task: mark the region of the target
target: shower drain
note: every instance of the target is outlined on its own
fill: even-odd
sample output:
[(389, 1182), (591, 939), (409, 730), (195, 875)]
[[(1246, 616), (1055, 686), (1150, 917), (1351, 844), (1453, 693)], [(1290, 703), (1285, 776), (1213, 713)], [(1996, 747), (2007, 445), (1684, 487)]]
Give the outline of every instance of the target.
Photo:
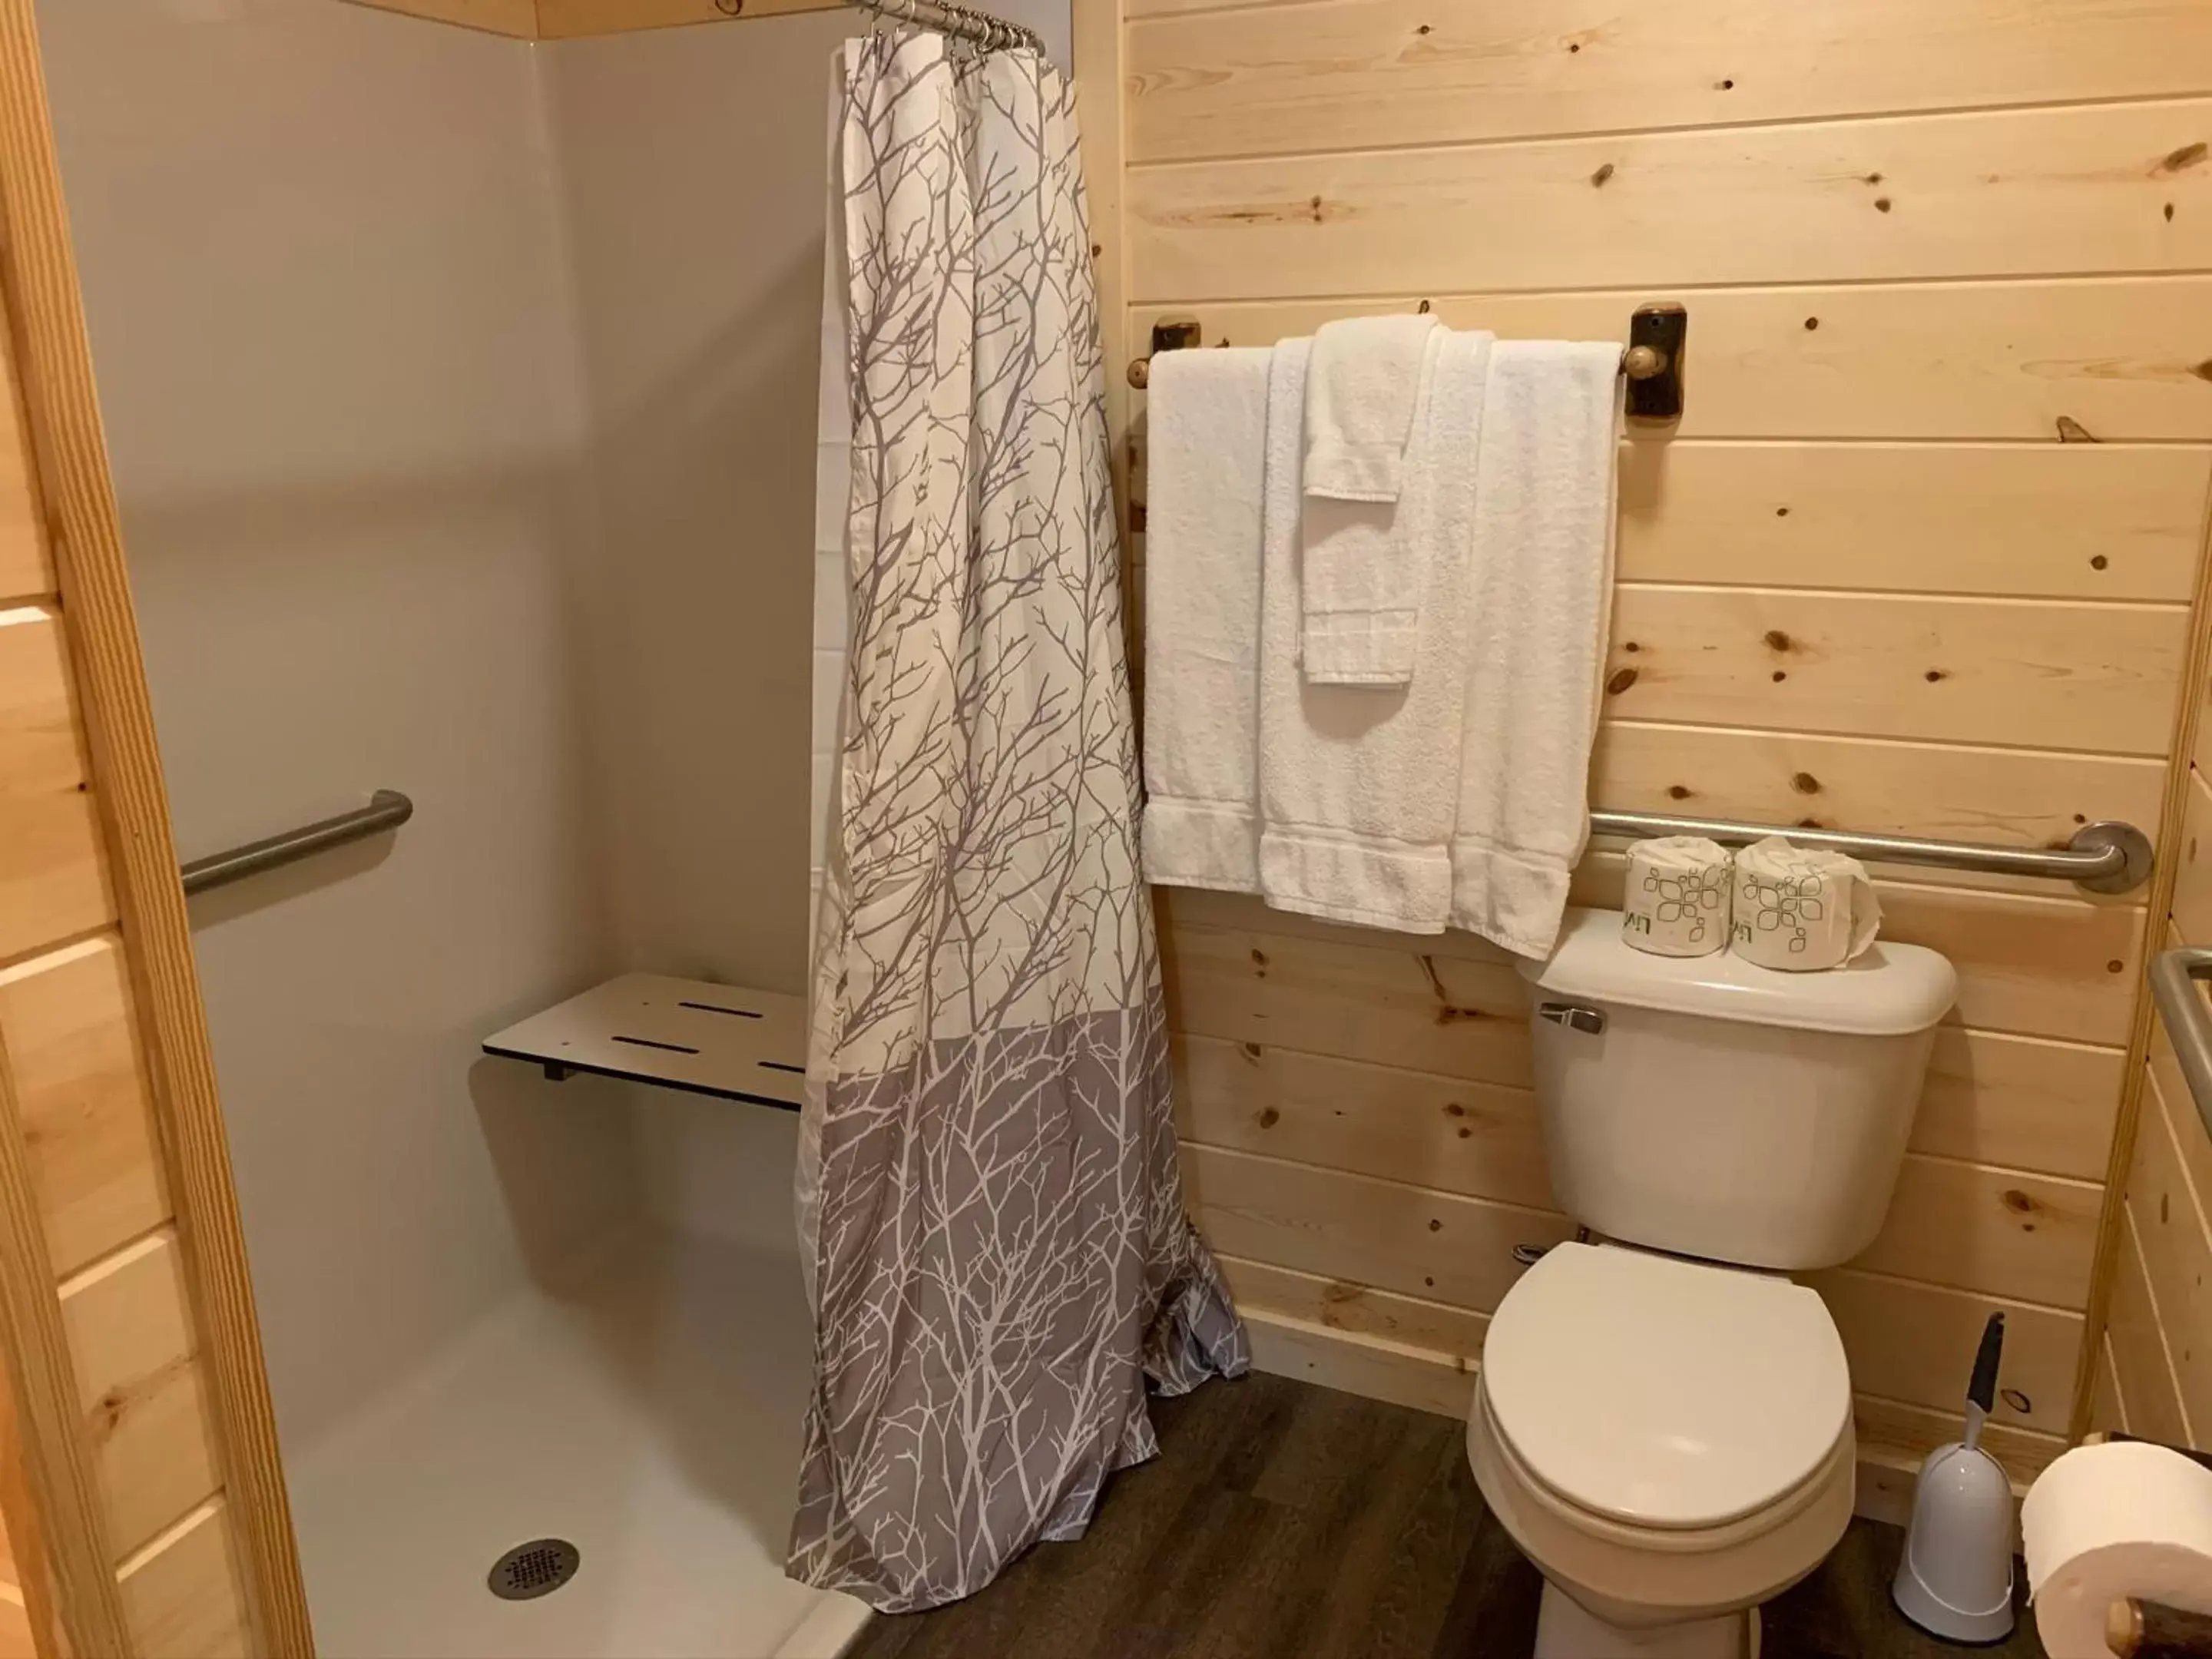
[(506, 1600), (526, 1600), (544, 1595), (562, 1587), (574, 1576), (580, 1563), (580, 1552), (573, 1543), (558, 1538), (544, 1538), (516, 1546), (500, 1557), (488, 1574), (488, 1586), (495, 1595)]

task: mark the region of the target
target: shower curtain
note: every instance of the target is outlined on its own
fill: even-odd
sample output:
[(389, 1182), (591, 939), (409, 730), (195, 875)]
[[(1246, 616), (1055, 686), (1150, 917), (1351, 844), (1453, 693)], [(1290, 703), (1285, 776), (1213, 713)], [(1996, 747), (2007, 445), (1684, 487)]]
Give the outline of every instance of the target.
[(1157, 949), (1135, 843), (1136, 758), (1123, 652), (1097, 312), (1071, 88), (1032, 52), (980, 52), (910, 29), (847, 42), (831, 169), (831, 303), (842, 303), (850, 471), (845, 520), (849, 649), (820, 905), (799, 1198), (815, 1322), (815, 1368), (789, 1572), (896, 1612), (969, 1595), (1030, 1543), (1080, 1534), (1108, 1473), (1154, 1452), (1144, 1382), (1171, 1394), (1248, 1366), (1247, 1342), (1213, 1262), (1182, 1211)]

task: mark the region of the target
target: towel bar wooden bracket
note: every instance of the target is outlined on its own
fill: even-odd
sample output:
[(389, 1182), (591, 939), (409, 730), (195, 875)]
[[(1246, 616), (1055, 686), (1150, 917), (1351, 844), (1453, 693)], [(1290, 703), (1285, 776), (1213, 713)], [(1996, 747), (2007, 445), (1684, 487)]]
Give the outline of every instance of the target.
[[(1629, 341), (1622, 355), (1621, 372), (1627, 380), (1626, 410), (1628, 420), (1639, 425), (1671, 425), (1680, 421), (1684, 408), (1683, 373), (1688, 317), (1686, 306), (1668, 301), (1641, 305), (1632, 313)], [(1202, 328), (1196, 318), (1164, 318), (1152, 325), (1148, 354), (1131, 360), (1125, 371), (1128, 385), (1141, 391), (1148, 387), (1151, 357), (1168, 350), (1195, 348), (1202, 344)]]
[(1133, 359), (1127, 366), (1127, 379), (1132, 387), (1141, 390), (1148, 386), (1150, 356), (1166, 350), (1195, 348), (1203, 343), (1200, 325), (1195, 319), (1176, 318), (1159, 319), (1152, 326), (1150, 350), (1146, 356)]
[(1684, 410), (1683, 369), (1688, 319), (1686, 307), (1678, 302), (1654, 302), (1640, 306), (1632, 313), (1629, 343), (1623, 355), (1622, 373), (1626, 377), (1626, 417), (1638, 425), (1673, 425), (1680, 421)]

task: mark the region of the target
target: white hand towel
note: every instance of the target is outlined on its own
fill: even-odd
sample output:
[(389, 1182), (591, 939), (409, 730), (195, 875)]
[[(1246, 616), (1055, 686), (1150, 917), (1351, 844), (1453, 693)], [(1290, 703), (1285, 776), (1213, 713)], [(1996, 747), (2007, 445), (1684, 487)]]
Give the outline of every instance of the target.
[(1816, 971), (1840, 967), (1869, 948), (1878, 932), (1882, 913), (1868, 874), (1859, 861), (1833, 851), (1797, 848), (1781, 836), (1770, 836), (1736, 854), (1732, 951), (1760, 966), (1790, 971)]
[(1305, 396), (1301, 659), (1306, 678), (1319, 684), (1388, 685), (1406, 684), (1412, 674), (1428, 549), (1409, 535), (1399, 507), (1418, 447), (1412, 440), (1425, 421), (1438, 343), (1445, 335), (1434, 317), (1418, 315), (1357, 319), (1324, 324), (1314, 338)]
[(1300, 629), (1301, 438), (1298, 418), (1311, 342), (1290, 340), (1276, 346), (1269, 394), (1261, 665), (1261, 888), (1271, 906), (1343, 921), (1421, 933), (1442, 932), (1450, 911), (1450, 845), (1468, 644), (1468, 558), (1474, 510), (1474, 467), (1491, 336), (1460, 333), (1443, 337), (1425, 420), (1411, 447), (1435, 458), (1410, 469), (1399, 510), (1407, 531), (1442, 550), (1430, 572), (1411, 683), (1382, 690), (1315, 684), (1302, 675), (1296, 654)]
[(1711, 954), (1724, 949), (1729, 942), (1733, 874), (1731, 854), (1716, 842), (1697, 836), (1671, 836), (1639, 841), (1628, 847), (1622, 935), (1630, 946), (1652, 954), (1686, 957)]
[(1610, 617), (1619, 405), (1618, 344), (1501, 341), (1492, 354), (1476, 488), (1474, 621), (1453, 855), (1453, 922), (1523, 955), (1545, 957), (1556, 941), (1571, 872), (1588, 837), (1588, 775)]
[(1417, 406), (1441, 324), (1432, 314), (1399, 314), (1342, 319), (1322, 324), (1312, 341), (1304, 408), (1304, 441), (1302, 485), (1304, 494), (1354, 501), (1393, 501), (1400, 495), (1402, 459), (1413, 428)]
[(1149, 439), (1144, 756), (1148, 797), (1141, 825), (1145, 876), (1156, 884), (1258, 892), (1257, 716), (1262, 501), (1271, 356), (1267, 349), (1218, 349), (1164, 352), (1153, 359), (1146, 411)]

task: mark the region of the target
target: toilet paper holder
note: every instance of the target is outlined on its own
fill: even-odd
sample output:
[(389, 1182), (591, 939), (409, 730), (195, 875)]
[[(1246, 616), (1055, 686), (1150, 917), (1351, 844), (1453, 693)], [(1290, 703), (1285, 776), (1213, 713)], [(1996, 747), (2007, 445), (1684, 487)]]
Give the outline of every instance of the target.
[(2117, 1659), (2197, 1659), (2212, 1655), (2212, 1617), (2152, 1601), (2124, 1598), (2113, 1601), (2107, 1609), (2105, 1643)]
[[(2212, 1616), (2142, 1598), (2119, 1598), (2106, 1608), (2105, 1644), (2118, 1659), (2212, 1659)], [(2173, 1451), (2207, 1468), (2212, 1468), (2212, 1455), (2117, 1431), (2093, 1433), (2084, 1437), (2084, 1444), (2136, 1441)]]

